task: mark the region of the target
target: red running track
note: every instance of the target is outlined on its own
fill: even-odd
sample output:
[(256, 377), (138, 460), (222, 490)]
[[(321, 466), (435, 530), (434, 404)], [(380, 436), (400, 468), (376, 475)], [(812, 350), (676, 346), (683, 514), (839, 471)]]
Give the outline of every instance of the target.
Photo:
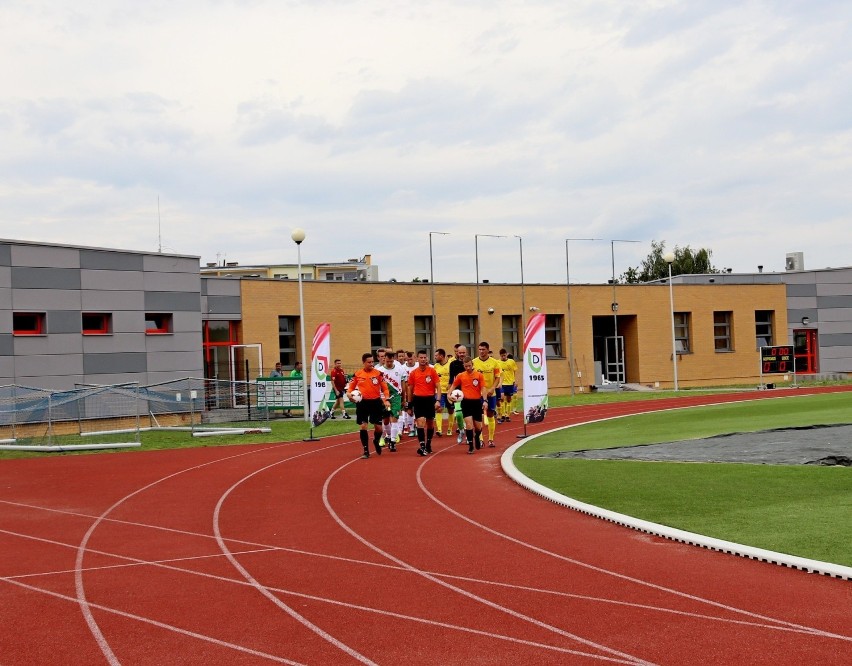
[[(645, 535), (554, 505), (514, 485), (501, 471), (498, 458), (522, 427), (511, 423), (498, 428), (498, 446), (472, 456), (447, 438), (435, 440), (436, 454), (421, 459), (408, 441), (395, 453), (359, 460), (360, 446), (353, 435), (312, 442), (0, 461), (0, 664), (521, 664), (852, 664), (852, 585), (848, 582), (722, 554)], [(778, 395), (753, 393), (746, 396), (693, 397), (551, 410), (544, 428), (655, 409)]]

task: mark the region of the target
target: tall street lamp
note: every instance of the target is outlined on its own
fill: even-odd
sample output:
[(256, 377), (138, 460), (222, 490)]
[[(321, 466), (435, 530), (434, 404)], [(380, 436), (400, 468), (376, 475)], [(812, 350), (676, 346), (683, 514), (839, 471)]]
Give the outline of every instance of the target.
[[(641, 241), (635, 240), (613, 239), (611, 243), (612, 277), (612, 302), (611, 307), (614, 319), (614, 331), (613, 344), (615, 355), (616, 383), (616, 389), (621, 391), (621, 381), (622, 371), (624, 364), (619, 343), (618, 326), (618, 310), (619, 306), (616, 297), (615, 261), (614, 260), (614, 245), (616, 242), (625, 243), (637, 243)], [(626, 381), (626, 372), (624, 378)]]
[(433, 354), (438, 341), (437, 332), (434, 279), (433, 266), (432, 241), (432, 235), (450, 235), (449, 232), (437, 232), (433, 231), (428, 233), (429, 237), (429, 258), (430, 274), (431, 296), (432, 331), (432, 350)]
[(602, 240), (597, 238), (569, 238), (565, 240), (566, 262), (567, 308), (568, 322), (569, 357), (570, 391), (571, 396), (575, 396), (575, 388), (576, 370), (574, 366), (573, 341), (572, 334), (572, 309), (571, 304), (570, 281), (569, 241), (597, 241)]
[(300, 323), (301, 349), (303, 369), (303, 381), (304, 421), (310, 421), (310, 407), (308, 403), (308, 379), (309, 363), (306, 357), (306, 340), (305, 333), (303, 292), (302, 281), (301, 244), (305, 239), (306, 235), (304, 230), (300, 228), (295, 228), (291, 233), (291, 239), (297, 244), (298, 289), (299, 293)]
[(673, 297), (672, 268), (672, 264), (675, 259), (675, 254), (670, 251), (664, 254), (663, 259), (668, 263), (669, 288), (671, 325), (672, 345), (673, 378), (674, 382), (674, 391), (678, 391), (678, 377), (676, 337), (675, 328), (675, 317)]
[(480, 309), (480, 284), (479, 273), (478, 250), (478, 240), (480, 237), (501, 238), (505, 238), (505, 236), (488, 234), (475, 234), (475, 259), (476, 281), (476, 302), (477, 310), (476, 331), (477, 345), (481, 338)]
[(523, 256), (523, 250), (522, 237), (518, 235), (514, 235), (519, 241), (520, 263), (521, 302), (521, 327), (520, 325), (521, 332), (525, 332), (525, 323), (524, 319), (526, 310), (525, 301), (525, 286), (524, 279)]

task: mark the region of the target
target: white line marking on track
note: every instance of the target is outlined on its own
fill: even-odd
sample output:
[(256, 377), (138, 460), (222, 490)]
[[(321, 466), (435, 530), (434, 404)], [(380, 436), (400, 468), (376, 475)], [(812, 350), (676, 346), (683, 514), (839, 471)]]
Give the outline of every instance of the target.
[(419, 569), (383, 550), (359, 534), (342, 520), (332, 507), (328, 495), (328, 488), (333, 478), (344, 469), (357, 461), (357, 459), (343, 465), (329, 475), (323, 486), (322, 497), (327, 510), (340, 527), (364, 545), (402, 567), (437, 584), (472, 600), (509, 615), (587, 646), (624, 659), (633, 664), (641, 664), (645, 666), (649, 666), (653, 663), (587, 639), (486, 599), (454, 585)]
[[(432, 458), (427, 458), (418, 466), (417, 477), (418, 483), (423, 492), (437, 504), (460, 519), (491, 534), (532, 550), (581, 567), (677, 596), (713, 606), (767, 622), (775, 623), (797, 629), (805, 633), (851, 641), (852, 638), (830, 633), (826, 631), (757, 613), (698, 596), (607, 569), (544, 549), (491, 528), (457, 511), (439, 499), (427, 489), (422, 480), (422, 469)], [(666, 411), (686, 408), (684, 407), (673, 407), (658, 411)], [(637, 414), (617, 415), (611, 418), (623, 418)], [(448, 446), (435, 453), (451, 450), (453, 446)]]

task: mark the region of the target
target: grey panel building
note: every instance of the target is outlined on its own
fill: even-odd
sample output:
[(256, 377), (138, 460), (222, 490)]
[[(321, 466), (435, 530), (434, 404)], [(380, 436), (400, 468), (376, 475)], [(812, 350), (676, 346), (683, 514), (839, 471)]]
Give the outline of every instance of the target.
[(134, 381), (145, 385), (189, 376), (203, 377), (201, 286), (198, 257), (47, 244), (13, 240), (0, 240), (0, 383), (64, 390), (83, 384), (109, 384)]

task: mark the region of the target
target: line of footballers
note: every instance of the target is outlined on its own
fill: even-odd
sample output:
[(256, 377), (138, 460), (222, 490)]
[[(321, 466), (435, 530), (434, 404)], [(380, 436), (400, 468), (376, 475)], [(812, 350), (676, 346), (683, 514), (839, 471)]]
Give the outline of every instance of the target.
[[(364, 458), (370, 458), (368, 426), (373, 425), (373, 444), (376, 455), (381, 455), (384, 447), (394, 453), (406, 427), (412, 428), (418, 440), (418, 455), (425, 456), (432, 453), (432, 438), (443, 436), (443, 412), (448, 411), (447, 436), (452, 436), (455, 422), (458, 444), (468, 443), (468, 455), (480, 449), (485, 441), (493, 448), (497, 423), (510, 421), (511, 414), (518, 414), (514, 407), (516, 362), (504, 348), (499, 351), (500, 360), (493, 358), (489, 344), (481, 341), (476, 358), (470, 358), (466, 346), (455, 344), (453, 357), (448, 357), (444, 349), (436, 349), (434, 363), (430, 365), (427, 352), (422, 350), (415, 355), (410, 352), (379, 349), (375, 355), (366, 352), (362, 357), (363, 367), (355, 372), (346, 389), (346, 396), (352, 401), (352, 392), (357, 389), (362, 398), (356, 404), (356, 416)], [(483, 429), (487, 429), (487, 439), (483, 440)]]

